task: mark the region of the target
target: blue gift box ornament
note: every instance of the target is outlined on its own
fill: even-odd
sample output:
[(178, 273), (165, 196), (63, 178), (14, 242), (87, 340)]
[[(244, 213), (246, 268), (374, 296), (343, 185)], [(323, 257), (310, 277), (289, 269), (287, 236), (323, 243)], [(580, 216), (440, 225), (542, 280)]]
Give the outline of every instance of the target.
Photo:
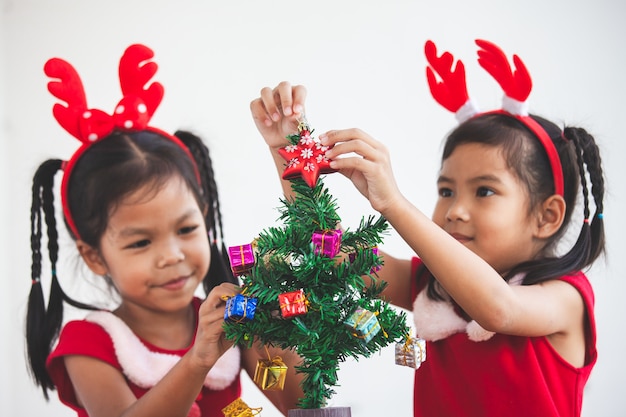
[(381, 329), (380, 324), (375, 313), (359, 307), (343, 323), (352, 330), (354, 336), (362, 339), (366, 343), (370, 341)]
[(224, 315), (225, 320), (239, 323), (252, 320), (254, 317), (257, 305), (257, 298), (248, 296), (241, 294), (236, 294), (236, 295), (227, 299), (226, 303), (226, 307)]

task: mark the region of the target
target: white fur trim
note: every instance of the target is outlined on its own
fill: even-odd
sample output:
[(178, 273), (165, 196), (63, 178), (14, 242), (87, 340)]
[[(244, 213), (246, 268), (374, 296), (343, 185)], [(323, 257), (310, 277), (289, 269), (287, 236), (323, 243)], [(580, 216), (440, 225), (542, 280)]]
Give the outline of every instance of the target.
[(515, 115), (522, 116), (528, 116), (529, 112), (529, 106), (527, 101), (521, 102), (505, 95), (503, 98), (502, 106), (503, 110)]
[[(452, 304), (450, 301), (437, 301), (429, 299), (425, 289), (419, 293), (414, 302), (413, 307), (413, 314), (416, 331), (417, 336), (429, 341), (434, 341), (446, 338), (453, 334), (465, 331), (469, 339), (475, 342), (484, 341), (490, 339), (495, 333), (487, 330), (483, 328), (474, 320), (467, 322), (456, 313)], [(525, 274), (518, 274), (509, 281), (509, 285), (520, 285)]]
[[(180, 356), (150, 351), (123, 321), (108, 311), (96, 311), (88, 314), (85, 320), (100, 325), (110, 336), (113, 341), (116, 356), (126, 377), (136, 385), (143, 388), (151, 388), (161, 380), (180, 359)], [(223, 354), (206, 376), (204, 384), (207, 388), (214, 390), (220, 390), (229, 386), (240, 373), (240, 351), (238, 347), (234, 347)]]
[(455, 112), (455, 117), (459, 123), (461, 123), (469, 119), (480, 112), (475, 102), (469, 99)]

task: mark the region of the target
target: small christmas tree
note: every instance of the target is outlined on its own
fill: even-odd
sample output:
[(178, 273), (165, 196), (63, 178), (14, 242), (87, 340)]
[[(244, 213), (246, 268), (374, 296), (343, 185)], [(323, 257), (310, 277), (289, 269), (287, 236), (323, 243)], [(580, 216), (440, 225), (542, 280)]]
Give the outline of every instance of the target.
[[(288, 162), (283, 178), (290, 180), (295, 197), (291, 199), (281, 199), (281, 227), (271, 227), (261, 232), (251, 244), (231, 248), (231, 264), (244, 283), (239, 301), (231, 298), (227, 307), (225, 327), (226, 337), (238, 344), (251, 346), (255, 338), (265, 345), (295, 350), (304, 360), (295, 370), (303, 375), (302, 388), (306, 396), (300, 399), (299, 409), (322, 408), (335, 392), (339, 364), (349, 358), (367, 357), (393, 342), (405, 339), (409, 333), (405, 313), (398, 313), (379, 297), (386, 284), (377, 279), (376, 272), (382, 263), (377, 248), (389, 226), (383, 216), (363, 218), (357, 230), (340, 230), (336, 202), (318, 176), (331, 171), (324, 156), (325, 148), (312, 138), (310, 130), (304, 121), (299, 127), (299, 133), (288, 137), (292, 145), (280, 150)], [(257, 376), (264, 380), (262, 388), (269, 389), (281, 375), (274, 373), (273, 382), (266, 382), (262, 367), (273, 365), (268, 362), (257, 369)], [(363, 276), (371, 277), (371, 283), (367, 286)]]

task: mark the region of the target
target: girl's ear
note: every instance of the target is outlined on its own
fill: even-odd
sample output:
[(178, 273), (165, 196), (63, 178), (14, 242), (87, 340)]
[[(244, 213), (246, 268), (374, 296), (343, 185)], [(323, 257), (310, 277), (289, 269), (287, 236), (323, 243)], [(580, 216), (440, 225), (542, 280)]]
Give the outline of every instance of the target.
[(77, 240), (76, 245), (80, 255), (91, 271), (98, 275), (104, 275), (109, 271), (99, 251), (81, 240)]
[(555, 234), (560, 228), (564, 220), (566, 209), (566, 204), (562, 196), (555, 194), (548, 198), (542, 203), (538, 217), (538, 221), (536, 235), (537, 238), (548, 238)]

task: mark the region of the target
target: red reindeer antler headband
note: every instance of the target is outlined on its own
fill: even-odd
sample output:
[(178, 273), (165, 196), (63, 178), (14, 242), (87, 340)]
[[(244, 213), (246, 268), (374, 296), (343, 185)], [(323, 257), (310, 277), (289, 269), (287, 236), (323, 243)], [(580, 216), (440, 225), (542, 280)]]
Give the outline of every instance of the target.
[(156, 72), (158, 67), (156, 63), (149, 60), (154, 56), (153, 51), (144, 45), (135, 44), (128, 47), (119, 62), (119, 78), (123, 97), (117, 105), (112, 116), (98, 109), (89, 109), (81, 79), (71, 64), (59, 58), (52, 58), (45, 63), (44, 70), (45, 74), (55, 80), (48, 82), (48, 89), (53, 96), (65, 102), (65, 105), (57, 102), (53, 107), (54, 117), (63, 128), (83, 143), (80, 147), (64, 165), (64, 173), (61, 186), (61, 197), (64, 214), (67, 222), (75, 237), (80, 238), (69, 207), (68, 191), (69, 179), (76, 163), (86, 150), (96, 142), (107, 137), (115, 131), (133, 131), (148, 130), (170, 139), (184, 149), (193, 162), (193, 157), (185, 145), (176, 137), (158, 129), (147, 125), (162, 99), (164, 92), (163, 86), (157, 82), (147, 85)]
[[(546, 131), (534, 119), (529, 116), (527, 99), (532, 89), (532, 83), (530, 75), (521, 59), (517, 55), (513, 55), (514, 71), (510, 67), (507, 57), (501, 49), (493, 43), (483, 40), (475, 40), (478, 47), (478, 62), (500, 85), (504, 92), (502, 109), (487, 113), (500, 113), (509, 115), (520, 121), (534, 133), (544, 147), (550, 163), (554, 181), (555, 193), (562, 196), (564, 191), (562, 166), (556, 148)], [(477, 106), (469, 97), (467, 90), (464, 65), (459, 59), (453, 69), (454, 57), (448, 52), (444, 52), (441, 56), (437, 56), (436, 45), (430, 40), (425, 43), (425, 54), (429, 65), (427, 69), (427, 78), (431, 93), (437, 102), (450, 111), (454, 113), (458, 121), (462, 122), (480, 113)], [(436, 74), (440, 77), (441, 81), (437, 81)]]

